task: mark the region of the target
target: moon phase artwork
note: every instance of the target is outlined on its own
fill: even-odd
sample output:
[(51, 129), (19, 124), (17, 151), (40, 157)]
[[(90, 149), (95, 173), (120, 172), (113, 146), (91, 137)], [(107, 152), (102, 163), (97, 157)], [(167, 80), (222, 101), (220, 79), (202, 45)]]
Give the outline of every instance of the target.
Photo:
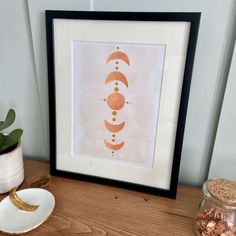
[(104, 160), (115, 162), (125, 165), (141, 166), (143, 167), (152, 168), (154, 159), (159, 107), (166, 47), (165, 45), (145, 44), (136, 44), (116, 42), (104, 42), (72, 41), (72, 105), (73, 115), (72, 140), (72, 157), (82, 156), (89, 159)]

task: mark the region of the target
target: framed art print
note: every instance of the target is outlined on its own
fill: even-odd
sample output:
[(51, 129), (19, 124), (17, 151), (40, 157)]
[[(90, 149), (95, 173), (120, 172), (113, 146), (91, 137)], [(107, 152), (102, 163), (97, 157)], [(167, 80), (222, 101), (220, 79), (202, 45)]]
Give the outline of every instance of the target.
[(48, 54), (49, 105), (50, 111), (50, 140), (51, 174), (60, 176), (77, 178), (161, 195), (175, 198), (176, 192), (189, 91), (200, 17), (200, 13), (157, 13), (111, 12), (46, 11), (47, 46)]

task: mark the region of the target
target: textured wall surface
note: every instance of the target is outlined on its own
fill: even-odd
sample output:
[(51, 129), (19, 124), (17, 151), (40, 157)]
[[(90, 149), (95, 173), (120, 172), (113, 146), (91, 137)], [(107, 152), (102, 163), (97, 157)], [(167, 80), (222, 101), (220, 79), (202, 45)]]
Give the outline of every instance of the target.
[(46, 158), (44, 137), (42, 131), (42, 125), (43, 127), (41, 108), (39, 101), (39, 96), (38, 85), (35, 73), (34, 59), (28, 13), (26, 1), (21, 0), (17, 1), (13, 0), (4, 0), (0, 2), (0, 82), (0, 116), (2, 120), (10, 107), (15, 108), (17, 115), (15, 126), (23, 128), (24, 132), (22, 143), (23, 143), (24, 154), (35, 157)]
[(210, 178), (218, 177), (223, 178), (228, 178), (236, 181), (236, 45), (234, 51), (232, 62), (229, 75), (226, 89), (218, 128), (216, 137), (210, 170), (209, 175)]

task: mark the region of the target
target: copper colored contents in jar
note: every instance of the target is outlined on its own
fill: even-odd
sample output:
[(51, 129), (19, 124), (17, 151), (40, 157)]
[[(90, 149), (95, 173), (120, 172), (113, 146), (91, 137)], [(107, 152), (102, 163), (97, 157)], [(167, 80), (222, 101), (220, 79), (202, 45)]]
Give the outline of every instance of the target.
[(196, 227), (200, 234), (200, 235), (205, 236), (236, 236), (236, 227), (233, 227), (231, 223), (227, 221), (226, 217), (224, 216), (223, 212), (215, 208), (211, 208), (210, 210), (205, 209), (196, 219)]
[(236, 227), (235, 222), (236, 216), (235, 218), (236, 213), (235, 208), (236, 210), (236, 183), (229, 180), (221, 179), (213, 179), (206, 182), (203, 187), (204, 199), (201, 205), (201, 208), (195, 220), (195, 228), (198, 234), (204, 236), (236, 236)]

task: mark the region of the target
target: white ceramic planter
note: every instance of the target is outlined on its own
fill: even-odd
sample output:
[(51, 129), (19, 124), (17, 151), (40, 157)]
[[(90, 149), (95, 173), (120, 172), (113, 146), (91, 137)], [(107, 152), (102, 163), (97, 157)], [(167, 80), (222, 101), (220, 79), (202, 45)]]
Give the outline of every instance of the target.
[(12, 151), (8, 153), (0, 155), (0, 194), (8, 192), (15, 187), (19, 186), (23, 181), (24, 177), (24, 173), (23, 160), (22, 150), (20, 142), (19, 142), (18, 146)]

